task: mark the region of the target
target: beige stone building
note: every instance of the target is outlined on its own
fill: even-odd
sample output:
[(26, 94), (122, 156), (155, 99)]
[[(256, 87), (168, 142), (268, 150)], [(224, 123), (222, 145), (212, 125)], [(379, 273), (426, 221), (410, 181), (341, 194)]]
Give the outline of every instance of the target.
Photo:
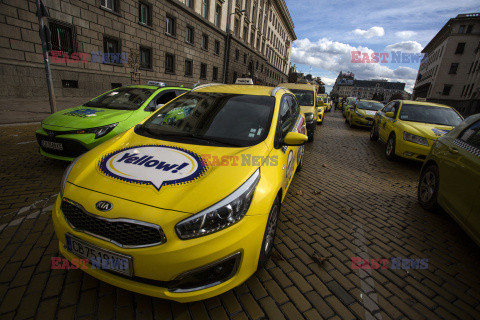
[(414, 98), (424, 98), (429, 101), (445, 104), (454, 107), (465, 116), (480, 112), (480, 13), (460, 14), (448, 21), (445, 25), (426, 46), (422, 52), (427, 56), (420, 65), (414, 89)]
[[(46, 0), (42, 0), (50, 14), (45, 20), (51, 31), (52, 50), (50, 56), (55, 93), (57, 97), (89, 97), (117, 86), (135, 83), (145, 83), (150, 80), (162, 81), (170, 85), (182, 85), (189, 87), (196, 83), (218, 82), (233, 83), (237, 77), (252, 76), (257, 84), (275, 85), (287, 79), (292, 43), (296, 38), (293, 23), (284, 0)], [(47, 92), (35, 0), (3, 0), (0, 7), (0, 96), (9, 97), (46, 96)]]

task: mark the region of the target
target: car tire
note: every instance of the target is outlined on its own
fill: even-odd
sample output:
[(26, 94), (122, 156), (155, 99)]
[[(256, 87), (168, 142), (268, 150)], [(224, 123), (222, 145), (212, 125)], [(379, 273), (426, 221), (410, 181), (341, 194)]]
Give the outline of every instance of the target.
[(267, 224), (265, 230), (260, 253), (258, 264), (258, 270), (264, 267), (271, 255), (273, 247), (280, 211), (280, 200), (278, 195), (273, 204), (268, 217)]
[(304, 159), (305, 150), (304, 146), (300, 148), (302, 148), (302, 153), (300, 161), (298, 165), (297, 164), (296, 172), (300, 172), (301, 171), (303, 167), (303, 163)]
[(437, 199), (438, 199), (439, 182), (439, 172), (438, 168), (435, 164), (431, 164), (423, 170), (420, 176), (417, 192), (417, 196), (419, 204), (425, 209), (431, 211), (438, 211), (439, 207)]
[(396, 139), (395, 134), (391, 133), (389, 137), (386, 144), (385, 153), (388, 160), (392, 161), (396, 160), (397, 156), (396, 157), (395, 151)]
[(370, 133), (370, 140), (375, 142), (378, 141), (379, 138), (378, 133), (378, 129), (375, 124), (376, 123), (374, 123), (371, 128)]

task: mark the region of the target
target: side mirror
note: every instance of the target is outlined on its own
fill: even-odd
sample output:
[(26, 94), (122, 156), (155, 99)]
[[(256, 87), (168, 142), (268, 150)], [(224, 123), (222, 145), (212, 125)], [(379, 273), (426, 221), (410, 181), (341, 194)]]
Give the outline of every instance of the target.
[(283, 141), (283, 145), (292, 146), (300, 146), (304, 144), (308, 141), (308, 137), (304, 134), (296, 132), (288, 132)]
[(386, 117), (390, 118), (394, 118), (394, 112), (386, 112), (385, 115)]

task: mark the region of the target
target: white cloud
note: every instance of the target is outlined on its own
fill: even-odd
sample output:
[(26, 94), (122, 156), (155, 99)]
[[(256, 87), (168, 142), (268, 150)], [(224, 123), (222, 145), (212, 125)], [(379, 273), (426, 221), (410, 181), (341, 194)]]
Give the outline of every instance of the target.
[[(386, 79), (390, 81), (406, 82), (406, 89), (411, 91), (413, 87), (418, 70), (408, 67), (402, 66), (395, 69), (389, 69), (390, 64), (374, 63), (352, 63), (352, 51), (359, 51), (371, 55), (374, 51), (366, 47), (359, 46), (355, 47), (345, 43), (338, 42), (323, 38), (315, 42), (311, 42), (308, 38), (294, 41), (291, 59), (293, 63), (307, 65), (337, 74), (341, 71), (350, 71), (354, 73), (356, 79), (366, 80), (371, 79)], [(333, 85), (335, 79), (326, 78), (322, 78), (327, 85)]]
[(404, 31), (399, 31), (394, 34), (399, 38), (406, 39), (412, 38), (417, 35), (417, 32), (413, 31), (406, 30)]
[(352, 33), (356, 35), (361, 36), (368, 39), (368, 38), (377, 37), (381, 37), (385, 35), (385, 31), (384, 31), (383, 27), (374, 26), (367, 30), (357, 29), (353, 30)]
[(399, 51), (407, 53), (419, 53), (421, 52), (423, 48), (421, 44), (416, 41), (404, 41), (396, 43), (386, 46), (386, 51)]

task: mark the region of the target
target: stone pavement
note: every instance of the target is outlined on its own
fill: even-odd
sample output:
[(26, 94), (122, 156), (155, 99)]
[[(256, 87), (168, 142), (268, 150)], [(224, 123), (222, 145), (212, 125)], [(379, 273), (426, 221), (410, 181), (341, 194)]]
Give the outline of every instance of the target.
[[(274, 254), (264, 270), (258, 272), (242, 285), (218, 297), (194, 303), (182, 304), (132, 293), (101, 282), (77, 270), (51, 270), (51, 257), (58, 256), (58, 246), (51, 222), (50, 207), (59, 186), (65, 163), (42, 158), (38, 153), (34, 135), (35, 125), (0, 128), (1, 157), (0, 220), (0, 318), (79, 319), (284, 319), (480, 319), (480, 250), (446, 213), (433, 214), (420, 208), (416, 200), (416, 187), (421, 164), (404, 161), (390, 162), (385, 159), (383, 144), (369, 142), (369, 131), (347, 128), (339, 111), (326, 114), (325, 123), (317, 128), (315, 141), (307, 145), (303, 171), (296, 175), (283, 204)], [(428, 259), (428, 269), (394, 269), (360, 270), (352, 269), (352, 257), (376, 259), (399, 257), (410, 259)]]
[[(48, 97), (44, 98), (34, 97), (28, 98), (4, 98), (0, 99), (0, 125), (5, 124), (11, 124), (35, 122), (40, 122), (50, 114), (50, 106)], [(92, 97), (75, 97), (73, 98), (57, 98), (56, 101), (57, 110), (59, 111), (69, 108), (78, 106), (92, 99)]]

